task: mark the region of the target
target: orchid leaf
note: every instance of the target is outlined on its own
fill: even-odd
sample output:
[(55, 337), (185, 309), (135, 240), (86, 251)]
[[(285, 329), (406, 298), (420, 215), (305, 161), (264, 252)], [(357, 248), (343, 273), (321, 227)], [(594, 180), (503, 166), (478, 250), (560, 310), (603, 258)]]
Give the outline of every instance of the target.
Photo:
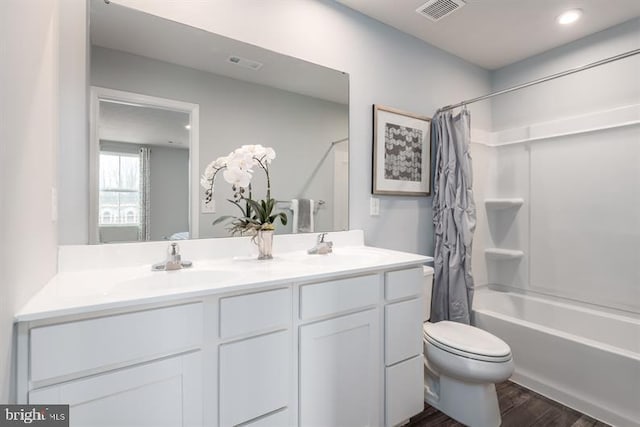
[(216, 225), (220, 223), (229, 219), (235, 218), (233, 216), (229, 215), (225, 215), (220, 217), (213, 221), (212, 225)]
[(245, 215), (245, 211), (243, 207), (237, 202), (235, 200), (227, 199), (228, 201), (239, 208), (243, 215), (244, 217)]

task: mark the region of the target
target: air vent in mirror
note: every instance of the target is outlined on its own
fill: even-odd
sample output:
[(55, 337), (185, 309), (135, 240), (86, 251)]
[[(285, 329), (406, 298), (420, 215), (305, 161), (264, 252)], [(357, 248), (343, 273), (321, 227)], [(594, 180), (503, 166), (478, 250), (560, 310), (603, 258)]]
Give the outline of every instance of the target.
[(227, 61), (235, 65), (236, 65), (258, 71), (263, 65), (262, 63), (248, 59), (237, 56), (230, 56)]
[(416, 9), (416, 12), (432, 21), (436, 22), (458, 10), (466, 4), (463, 0), (430, 0)]

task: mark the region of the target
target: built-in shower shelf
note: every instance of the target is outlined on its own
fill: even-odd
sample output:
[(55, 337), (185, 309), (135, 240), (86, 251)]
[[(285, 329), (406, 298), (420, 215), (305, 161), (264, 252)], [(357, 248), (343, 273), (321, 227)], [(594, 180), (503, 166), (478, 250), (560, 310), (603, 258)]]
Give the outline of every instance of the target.
[(485, 204), (486, 208), (491, 209), (501, 209), (518, 208), (523, 205), (525, 199), (519, 198), (494, 198), (490, 199), (485, 199)]
[(489, 248), (484, 251), (487, 258), (495, 260), (515, 260), (520, 259), (524, 256), (524, 252), (520, 250), (515, 250), (495, 248)]

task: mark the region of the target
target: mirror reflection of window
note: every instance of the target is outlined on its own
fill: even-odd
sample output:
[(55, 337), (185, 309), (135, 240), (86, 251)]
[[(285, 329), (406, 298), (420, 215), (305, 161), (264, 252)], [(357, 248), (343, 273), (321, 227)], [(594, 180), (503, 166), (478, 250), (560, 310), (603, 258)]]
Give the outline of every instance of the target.
[(127, 153), (116, 153), (102, 152), (100, 156), (99, 189), (100, 189), (99, 208), (100, 225), (130, 225), (139, 226), (140, 197), (140, 162), (138, 156)]
[(143, 232), (143, 196), (144, 188), (141, 188), (141, 164), (140, 155), (130, 152), (111, 151), (107, 149), (101, 149), (99, 157), (99, 178), (98, 223), (101, 242), (134, 241), (144, 240)]

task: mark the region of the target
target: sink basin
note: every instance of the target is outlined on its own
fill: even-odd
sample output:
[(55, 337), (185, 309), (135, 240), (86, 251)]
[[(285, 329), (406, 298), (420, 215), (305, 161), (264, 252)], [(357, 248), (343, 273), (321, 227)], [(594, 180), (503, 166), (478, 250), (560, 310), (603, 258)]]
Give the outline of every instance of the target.
[(178, 289), (193, 288), (212, 285), (238, 277), (239, 273), (230, 271), (218, 270), (194, 270), (182, 269), (184, 270), (151, 272), (141, 276), (119, 282), (112, 288), (109, 294), (125, 294), (152, 291), (162, 291)]

